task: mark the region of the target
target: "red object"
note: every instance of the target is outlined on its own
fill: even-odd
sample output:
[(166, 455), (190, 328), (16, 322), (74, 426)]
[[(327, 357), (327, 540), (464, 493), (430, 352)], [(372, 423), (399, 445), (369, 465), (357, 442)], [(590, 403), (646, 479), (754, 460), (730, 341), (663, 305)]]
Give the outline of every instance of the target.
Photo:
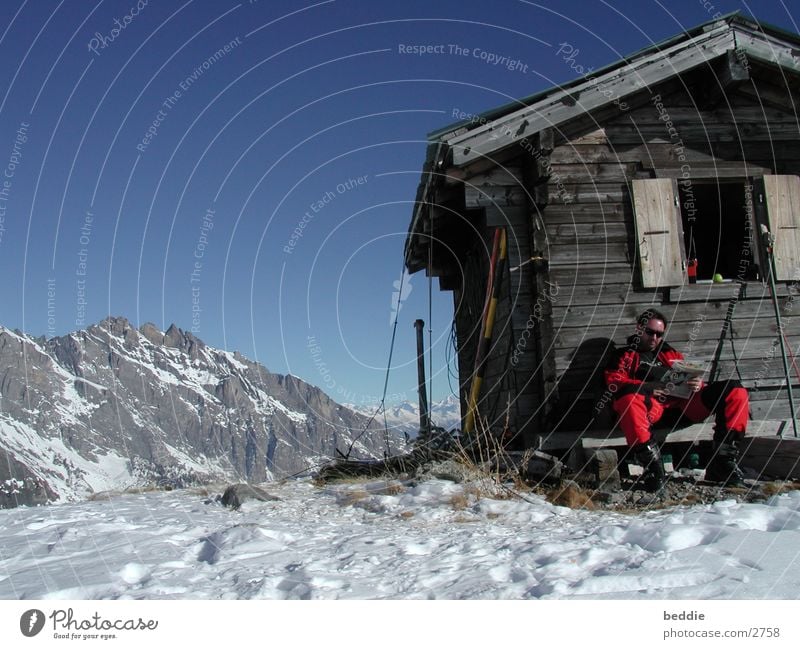
[(696, 283), (697, 279), (698, 259), (688, 259), (687, 272), (689, 283)]
[[(605, 369), (604, 375), (605, 381), (612, 394), (621, 395), (628, 392), (635, 392), (644, 382), (635, 378), (640, 362), (640, 354), (634, 349), (626, 349), (621, 351), (615, 361)], [(666, 343), (662, 343), (657, 354), (657, 360), (666, 367), (671, 367), (673, 362), (684, 358), (682, 354)]]
[[(613, 401), (613, 408), (619, 416), (619, 426), (623, 433), (629, 446), (639, 443), (645, 443), (651, 439), (650, 427), (661, 419), (665, 410), (672, 408), (682, 409), (684, 416), (694, 423), (702, 422), (709, 417), (712, 413), (701, 400), (704, 388), (694, 394), (690, 399), (666, 398), (663, 403), (656, 398), (638, 393), (626, 394)], [(735, 431), (743, 435), (746, 429), (749, 407), (749, 396), (746, 389), (741, 386), (732, 389), (719, 405), (723, 410), (726, 430)]]
[[(635, 378), (640, 362), (639, 352), (629, 348), (618, 356), (617, 361), (605, 370), (605, 381), (614, 398), (613, 409), (619, 416), (619, 426), (626, 438), (626, 442), (630, 445), (647, 442), (650, 438), (650, 426), (660, 420), (666, 409), (673, 408), (683, 409), (683, 415), (693, 422), (701, 422), (713, 413), (702, 401), (703, 392), (716, 384), (704, 384), (702, 389), (687, 400), (674, 397), (667, 397), (662, 401), (651, 395), (638, 392), (643, 382)], [(718, 402), (715, 409), (721, 409), (726, 429), (744, 433), (747, 425), (749, 410), (749, 394), (744, 387), (733, 387)], [(680, 352), (664, 344), (656, 357), (666, 366), (671, 366), (673, 361), (684, 357)]]

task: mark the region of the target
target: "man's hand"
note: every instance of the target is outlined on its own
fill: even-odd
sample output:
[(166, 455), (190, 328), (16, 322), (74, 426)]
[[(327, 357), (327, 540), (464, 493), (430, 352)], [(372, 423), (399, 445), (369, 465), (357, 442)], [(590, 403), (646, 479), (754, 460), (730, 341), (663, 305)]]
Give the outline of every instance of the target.
[(699, 377), (692, 377), (685, 382), (693, 392), (698, 392), (702, 389), (703, 385), (703, 380)]

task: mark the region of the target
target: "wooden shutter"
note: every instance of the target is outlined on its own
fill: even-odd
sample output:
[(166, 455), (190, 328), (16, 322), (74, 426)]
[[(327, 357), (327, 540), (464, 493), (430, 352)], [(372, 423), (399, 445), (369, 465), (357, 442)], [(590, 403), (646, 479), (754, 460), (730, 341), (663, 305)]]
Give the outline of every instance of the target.
[(638, 251), (642, 276), (642, 283), (645, 288), (679, 286), (686, 283), (682, 234), (682, 225), (676, 180), (668, 178), (632, 180), (632, 189)]
[(769, 175), (763, 177), (770, 232), (775, 236), (774, 255), (776, 281), (800, 281), (800, 177), (793, 175)]

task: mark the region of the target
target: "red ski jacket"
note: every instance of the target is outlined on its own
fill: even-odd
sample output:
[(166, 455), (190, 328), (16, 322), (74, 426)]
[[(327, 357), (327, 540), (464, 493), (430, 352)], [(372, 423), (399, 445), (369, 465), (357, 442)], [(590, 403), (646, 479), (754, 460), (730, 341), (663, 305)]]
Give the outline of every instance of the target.
[[(640, 364), (640, 355), (633, 345), (629, 343), (629, 346), (618, 351), (614, 359), (607, 367), (604, 373), (605, 383), (615, 398), (626, 394), (639, 391), (644, 381), (636, 377)], [(664, 366), (671, 367), (674, 361), (684, 358), (682, 354), (666, 343), (662, 343), (658, 349), (656, 357)]]

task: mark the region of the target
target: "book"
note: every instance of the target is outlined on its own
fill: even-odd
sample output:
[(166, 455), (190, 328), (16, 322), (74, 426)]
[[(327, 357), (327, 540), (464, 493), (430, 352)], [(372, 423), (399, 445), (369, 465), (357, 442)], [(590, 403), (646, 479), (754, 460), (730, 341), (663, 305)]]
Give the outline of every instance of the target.
[(687, 385), (687, 381), (692, 378), (697, 377), (702, 378), (708, 371), (710, 364), (708, 361), (697, 358), (684, 358), (673, 362), (671, 366), (661, 380), (665, 387), (663, 389), (667, 392), (669, 396), (684, 399), (689, 399), (695, 392)]

